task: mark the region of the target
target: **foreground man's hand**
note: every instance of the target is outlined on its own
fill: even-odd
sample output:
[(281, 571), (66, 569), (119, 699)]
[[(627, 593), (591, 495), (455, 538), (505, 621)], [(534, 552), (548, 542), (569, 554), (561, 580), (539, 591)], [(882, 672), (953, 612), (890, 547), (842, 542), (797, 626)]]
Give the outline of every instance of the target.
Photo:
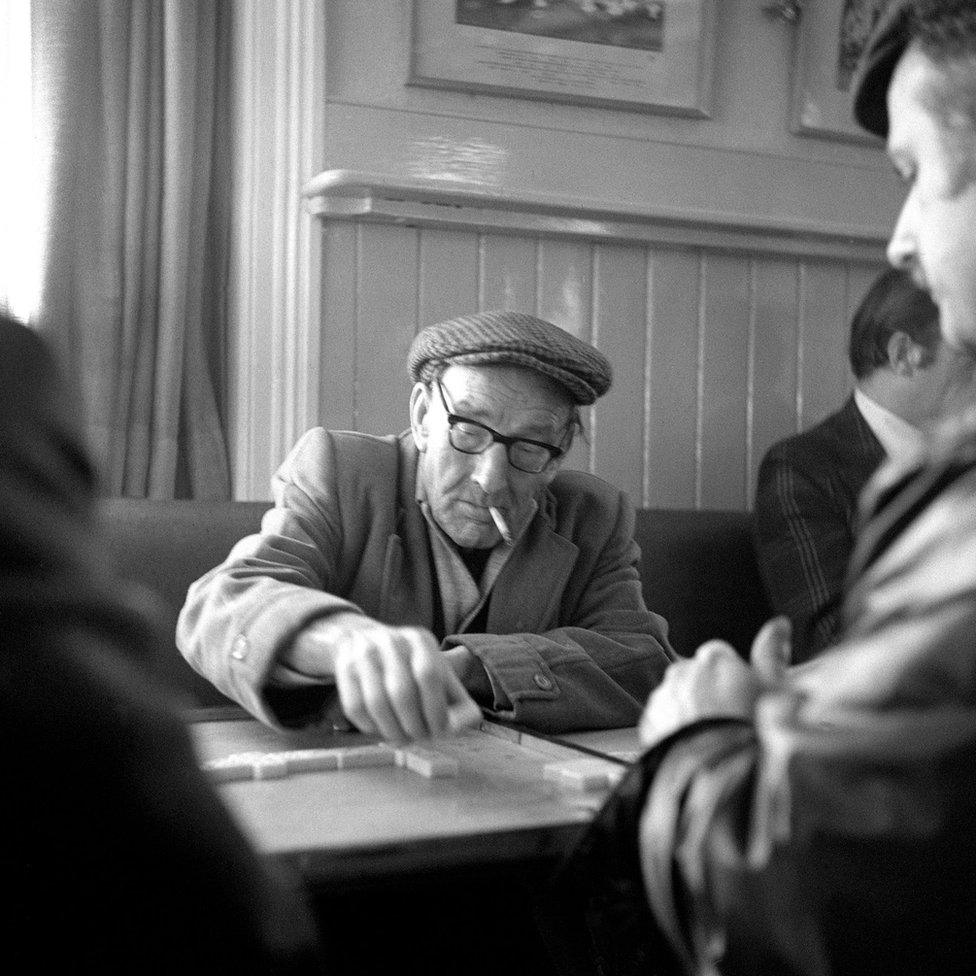
[(660, 685), (652, 692), (640, 721), (638, 732), (642, 746), (648, 747), (688, 724), (707, 718), (728, 717), (751, 718), (757, 698), (764, 692), (783, 686), (790, 654), (790, 625), (787, 618), (777, 617), (767, 622), (757, 635), (751, 648), (751, 666), (726, 642), (715, 640), (703, 644), (692, 658), (676, 662), (669, 667)]

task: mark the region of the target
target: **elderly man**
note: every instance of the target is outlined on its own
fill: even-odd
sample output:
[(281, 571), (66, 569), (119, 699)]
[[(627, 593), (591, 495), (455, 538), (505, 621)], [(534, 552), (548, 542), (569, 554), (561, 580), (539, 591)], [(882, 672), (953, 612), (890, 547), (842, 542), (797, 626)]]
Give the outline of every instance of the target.
[[(629, 890), (630, 922), (596, 943), (616, 952), (626, 939), (649, 971), (736, 974), (972, 974), (976, 965), (976, 589), (976, 416), (960, 417), (921, 461), (887, 469), (868, 491), (839, 643), (814, 660), (787, 670), (788, 626), (776, 620), (757, 635), (751, 668), (721, 641), (705, 644), (694, 658), (674, 664), (652, 696), (640, 725), (648, 751), (603, 812), (581, 853), (603, 924), (614, 917), (607, 905)], [(910, 272), (938, 303), (945, 340), (958, 347), (976, 349), (976, 5), (970, 0), (895, 0), (869, 45), (856, 99), (857, 118), (870, 130), (887, 136), (889, 155), (907, 184), (907, 196), (889, 246), (890, 261)], [(606, 864), (617, 870), (610, 886), (605, 878)]]
[(397, 742), (439, 734), (465, 713), (477, 721), (479, 709), (546, 731), (633, 725), (670, 657), (664, 622), (644, 607), (637, 570), (633, 509), (625, 494), (589, 474), (559, 470), (580, 423), (578, 407), (593, 402), (610, 387), (611, 366), (597, 350), (548, 322), (516, 312), (485, 312), (428, 327), (417, 336), (409, 353), (411, 430), (388, 437), (314, 429), (304, 436), (273, 478), (275, 506), (264, 518), (261, 534), (242, 539), (223, 563), (192, 586), (178, 626), (178, 644), (193, 666), (267, 724), (294, 726), (346, 718), (363, 731)]
[(797, 664), (814, 656), (834, 641), (840, 626), (840, 605), (848, 564), (854, 545), (860, 492), (883, 460), (907, 460), (924, 448), (928, 434), (940, 419), (973, 398), (973, 358), (947, 345), (941, 338), (937, 308), (926, 292), (913, 283), (908, 273), (890, 267), (873, 282), (853, 318), (849, 342), (849, 357), (856, 388), (843, 407), (812, 428), (772, 445), (760, 466), (753, 519), (755, 549), (764, 584), (774, 610), (789, 616), (792, 624), (792, 661)]

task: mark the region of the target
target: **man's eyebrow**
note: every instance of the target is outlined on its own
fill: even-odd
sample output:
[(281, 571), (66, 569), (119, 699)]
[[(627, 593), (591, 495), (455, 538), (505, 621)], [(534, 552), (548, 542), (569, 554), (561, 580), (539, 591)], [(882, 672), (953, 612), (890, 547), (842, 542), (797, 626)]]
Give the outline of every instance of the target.
[[(564, 428), (571, 418), (562, 421), (554, 410), (551, 415), (544, 409), (545, 419), (536, 420), (530, 419), (521, 431), (516, 432), (513, 436), (522, 436), (532, 439), (543, 439), (551, 433), (557, 433)], [(483, 420), (486, 424), (491, 418), (491, 411), (472, 402), (463, 396), (452, 404), (450, 412), (474, 420)], [(503, 433), (511, 433), (511, 431), (499, 431)]]
[(462, 395), (459, 399), (455, 399), (448, 393), (448, 403), (451, 413), (458, 415), (468, 416), (474, 419), (489, 416), (490, 412), (487, 408), (481, 407), (476, 403), (472, 402)]

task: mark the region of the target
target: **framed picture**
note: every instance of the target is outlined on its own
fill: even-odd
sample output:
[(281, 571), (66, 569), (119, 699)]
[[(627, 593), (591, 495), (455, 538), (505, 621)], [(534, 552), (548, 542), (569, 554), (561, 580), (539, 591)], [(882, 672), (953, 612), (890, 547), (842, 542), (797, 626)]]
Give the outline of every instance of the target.
[(816, 0), (802, 5), (797, 41), (792, 98), (792, 131), (801, 134), (879, 145), (880, 140), (864, 132), (853, 120), (853, 94), (851, 83), (859, 58), (873, 27), (890, 0)]
[(709, 116), (715, 32), (715, 0), (414, 0), (408, 84), (698, 117)]

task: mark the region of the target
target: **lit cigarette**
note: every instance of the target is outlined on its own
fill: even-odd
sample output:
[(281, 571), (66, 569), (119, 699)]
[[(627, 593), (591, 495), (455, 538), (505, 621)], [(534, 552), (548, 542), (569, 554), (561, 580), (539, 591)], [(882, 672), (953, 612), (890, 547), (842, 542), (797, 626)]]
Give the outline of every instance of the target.
[(502, 538), (507, 545), (513, 546), (513, 536), (501, 512), (495, 506), (489, 506), (488, 510)]

